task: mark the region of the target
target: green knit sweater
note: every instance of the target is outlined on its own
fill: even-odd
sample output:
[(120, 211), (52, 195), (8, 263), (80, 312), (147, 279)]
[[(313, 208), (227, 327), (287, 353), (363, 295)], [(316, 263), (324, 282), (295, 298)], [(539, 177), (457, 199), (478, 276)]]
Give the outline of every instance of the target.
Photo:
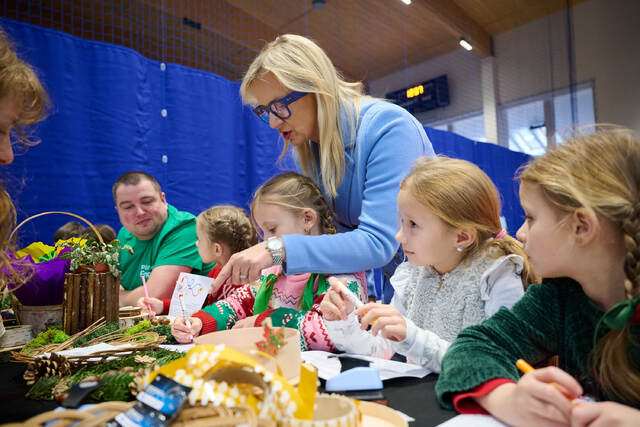
[[(521, 358), (534, 365), (553, 355), (559, 355), (559, 367), (573, 376), (583, 387), (585, 394), (591, 394), (599, 400), (619, 400), (612, 396), (607, 396), (589, 373), (588, 357), (593, 347), (593, 336), (596, 325), (604, 313), (586, 295), (578, 283), (570, 279), (545, 279), (542, 284), (531, 285), (521, 300), (510, 309), (503, 308), (481, 324), (469, 327), (461, 331), (446, 353), (442, 363), (442, 370), (436, 386), (436, 394), (441, 405), (446, 408), (453, 409), (452, 399), (454, 395), (469, 390), (492, 379), (507, 378), (518, 381), (520, 375), (515, 365), (516, 360)], [(631, 359), (640, 363), (640, 325), (631, 325), (631, 334), (635, 338), (630, 344)], [(602, 323), (599, 332), (599, 338), (609, 330)]]

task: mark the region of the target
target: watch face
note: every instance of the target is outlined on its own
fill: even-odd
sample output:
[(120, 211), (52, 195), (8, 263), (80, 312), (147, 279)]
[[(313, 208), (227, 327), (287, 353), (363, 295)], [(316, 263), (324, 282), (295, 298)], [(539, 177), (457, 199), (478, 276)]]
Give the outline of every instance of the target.
[(272, 250), (278, 250), (282, 248), (282, 241), (278, 238), (273, 237), (273, 238), (268, 239), (267, 243), (267, 247)]

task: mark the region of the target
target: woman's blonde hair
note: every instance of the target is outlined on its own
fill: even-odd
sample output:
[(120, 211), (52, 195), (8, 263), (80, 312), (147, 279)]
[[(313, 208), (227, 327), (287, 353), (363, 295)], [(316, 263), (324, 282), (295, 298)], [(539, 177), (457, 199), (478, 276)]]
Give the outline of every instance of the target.
[(40, 141), (30, 137), (27, 127), (44, 119), (49, 105), (49, 99), (36, 74), (30, 66), (19, 58), (13, 49), (9, 40), (4, 32), (0, 28), (0, 101), (4, 101), (8, 98), (16, 97), (20, 100), (22, 107), (15, 128), (15, 133), (17, 137), (17, 141), (26, 147), (36, 144)]
[[(630, 130), (611, 125), (599, 125), (591, 135), (577, 136), (566, 143), (533, 160), (520, 174), (520, 180), (539, 184), (545, 197), (560, 214), (569, 215), (581, 207), (591, 211), (596, 218), (606, 218), (623, 233), (627, 252), (624, 265), (626, 277), (624, 283), (627, 299), (639, 298), (640, 294), (640, 141), (634, 137)], [(607, 393), (635, 406), (640, 405), (640, 373), (630, 357), (628, 349), (630, 337), (627, 324), (622, 329), (610, 331), (598, 341), (590, 356), (590, 365), (595, 378)]]
[[(278, 37), (265, 46), (249, 67), (243, 79), (240, 90), (244, 103), (256, 103), (251, 91), (251, 86), (255, 80), (261, 79), (270, 72), (285, 86), (293, 91), (307, 92), (314, 95), (317, 103), (317, 117), (320, 141), (316, 141), (318, 145), (319, 159), (316, 159), (311, 146), (307, 143), (296, 147), (297, 156), (304, 174), (313, 178), (316, 182), (321, 183), (326, 194), (335, 197), (344, 175), (345, 164), (344, 157), (345, 140), (343, 142), (339, 111), (343, 109), (348, 120), (352, 136), (357, 125), (356, 120), (359, 115), (361, 99), (365, 96), (362, 82), (348, 82), (344, 80), (324, 51), (314, 42), (306, 37), (290, 34), (285, 34)], [(280, 159), (284, 156), (289, 146), (286, 140)]]
[(196, 218), (197, 226), (201, 227), (211, 242), (222, 243), (228, 246), (232, 254), (248, 248), (258, 243), (257, 234), (249, 217), (245, 210), (235, 206), (227, 205), (221, 205), (212, 207), (200, 213)]
[(503, 230), (500, 220), (500, 200), (498, 191), (489, 177), (479, 167), (467, 161), (440, 156), (436, 157), (421, 157), (414, 164), (412, 170), (401, 183), (400, 188), (408, 192), (419, 202), (426, 207), (451, 228), (472, 228), (476, 230), (476, 239), (464, 252), (464, 261), (480, 253), (486, 253), (491, 257), (496, 258), (510, 254), (520, 255), (525, 261), (521, 276), (525, 286), (538, 281), (519, 241), (508, 235), (498, 239), (494, 238)]
[(333, 214), (317, 185), (309, 178), (294, 172), (286, 172), (270, 179), (257, 189), (254, 195), (251, 205), (251, 217), (256, 230), (260, 230), (255, 221), (254, 215), (255, 207), (258, 203), (272, 204), (280, 206), (297, 215), (304, 209), (313, 209), (316, 213), (322, 234), (334, 234), (337, 232), (334, 221)]

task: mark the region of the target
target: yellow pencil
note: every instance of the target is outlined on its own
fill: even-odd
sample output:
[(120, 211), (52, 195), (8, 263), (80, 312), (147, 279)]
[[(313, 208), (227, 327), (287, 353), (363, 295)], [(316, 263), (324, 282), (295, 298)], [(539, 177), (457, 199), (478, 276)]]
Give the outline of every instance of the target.
[[(530, 373), (534, 371), (535, 369), (528, 363), (524, 360), (519, 358), (516, 362), (516, 367), (522, 371), (524, 373)], [(551, 382), (550, 385), (560, 392), (564, 396), (569, 400), (570, 400), (555, 383)], [(571, 401), (574, 406), (577, 406), (577, 402)]]

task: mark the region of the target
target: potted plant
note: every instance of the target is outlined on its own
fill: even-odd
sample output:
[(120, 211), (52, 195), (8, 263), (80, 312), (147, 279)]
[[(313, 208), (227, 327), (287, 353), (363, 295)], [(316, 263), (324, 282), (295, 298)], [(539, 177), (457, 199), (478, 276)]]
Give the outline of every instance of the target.
[(68, 242), (61, 243), (63, 247), (70, 247), (69, 251), (60, 254), (60, 258), (70, 260), (70, 270), (73, 272), (80, 272), (87, 271), (96, 273), (110, 271), (112, 275), (117, 277), (120, 273), (118, 268), (119, 260), (119, 252), (123, 249), (128, 251), (133, 255), (133, 249), (128, 245), (121, 246), (117, 239), (107, 243), (99, 241), (93, 238), (82, 238), (72, 243)]

